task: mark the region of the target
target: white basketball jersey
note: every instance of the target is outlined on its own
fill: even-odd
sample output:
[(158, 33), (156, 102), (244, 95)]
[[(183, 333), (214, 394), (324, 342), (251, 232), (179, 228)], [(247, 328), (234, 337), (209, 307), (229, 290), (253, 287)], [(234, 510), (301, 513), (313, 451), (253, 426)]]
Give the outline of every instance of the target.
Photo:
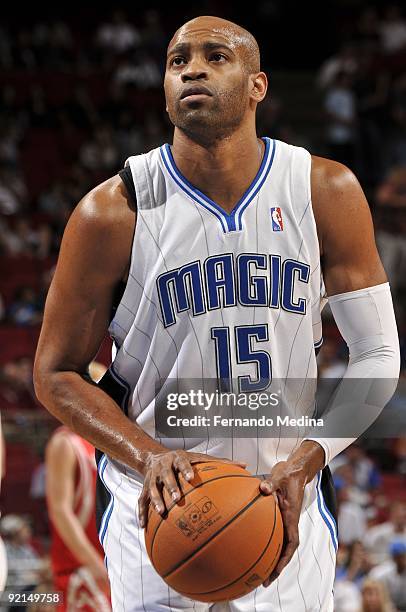
[[(109, 329), (115, 345), (115, 355), (109, 373), (123, 389), (122, 406), (129, 418), (167, 447), (192, 449), (222, 457), (237, 458), (248, 463), (248, 469), (255, 473), (267, 473), (276, 461), (283, 459), (301, 441), (296, 438), (226, 439), (162, 439), (156, 435), (154, 413), (157, 393), (175, 379), (199, 379), (238, 380), (243, 392), (263, 390), (270, 379), (297, 379), (313, 381), (304, 391), (302, 384), (292, 399), (296, 415), (313, 414), (317, 372), (315, 350), (321, 343), (322, 282), (319, 245), (311, 201), (310, 183), (311, 157), (307, 150), (264, 137), (265, 151), (260, 168), (253, 182), (229, 214), (189, 182), (177, 168), (169, 144), (128, 159), (137, 196), (137, 216), (128, 282)], [(126, 468), (113, 462), (121, 471)]]

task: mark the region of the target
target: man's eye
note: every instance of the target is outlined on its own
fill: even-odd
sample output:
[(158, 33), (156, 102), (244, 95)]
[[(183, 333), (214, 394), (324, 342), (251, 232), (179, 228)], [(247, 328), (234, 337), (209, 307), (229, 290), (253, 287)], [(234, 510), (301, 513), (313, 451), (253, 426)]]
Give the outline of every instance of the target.
[(180, 66), (181, 65), (186, 62), (185, 58), (181, 56), (177, 56), (172, 59), (172, 65)]
[(219, 62), (223, 60), (226, 60), (226, 57), (221, 53), (214, 53), (210, 56), (210, 60), (214, 60), (215, 62)]

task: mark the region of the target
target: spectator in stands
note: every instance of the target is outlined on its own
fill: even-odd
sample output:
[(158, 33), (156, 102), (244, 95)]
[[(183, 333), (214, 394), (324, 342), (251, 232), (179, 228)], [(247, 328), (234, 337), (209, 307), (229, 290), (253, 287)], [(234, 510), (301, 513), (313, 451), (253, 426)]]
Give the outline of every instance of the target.
[(48, 256), (52, 240), (51, 228), (45, 223), (41, 223), (35, 230), (31, 225), (28, 218), (26, 216), (16, 219), (14, 226), (14, 233), (20, 244), (20, 251), (18, 254), (34, 256), (42, 259)]
[(346, 42), (341, 44), (340, 48), (336, 54), (324, 61), (324, 62), (321, 66), (317, 75), (317, 83), (320, 88), (324, 90), (333, 85), (337, 77), (341, 73), (346, 74), (353, 78), (357, 70), (358, 62), (356, 48), (355, 44), (350, 42)]
[(0, 219), (0, 248), (6, 255), (14, 257), (22, 255), (24, 256), (31, 255), (36, 241), (36, 236), (29, 223), (27, 218), (20, 218), (13, 224), (8, 223), (4, 220)]
[(361, 505), (352, 499), (350, 487), (346, 484), (342, 478), (334, 477), (334, 483), (336, 488), (338, 507), (338, 528), (340, 536), (340, 542), (346, 545), (350, 545), (355, 541), (362, 540), (366, 530), (366, 518), (365, 513)]
[(372, 567), (372, 562), (362, 542), (358, 540), (354, 540), (348, 548), (345, 562), (341, 567), (337, 566), (337, 572), (336, 576), (337, 580), (346, 580), (353, 583), (360, 588), (364, 579), (369, 573)]
[(10, 167), (12, 169), (18, 168), (20, 143), (22, 135), (17, 122), (13, 120), (12, 122), (8, 123), (0, 124), (0, 164)]
[(361, 597), (360, 592), (356, 585), (345, 579), (336, 581), (334, 588), (334, 612), (359, 612), (361, 607)]
[(13, 300), (7, 311), (7, 317), (10, 322), (16, 325), (25, 326), (38, 325), (42, 319), (42, 313), (39, 301), (39, 297), (34, 289), (28, 286), (24, 286), (17, 289)]
[(38, 404), (35, 397), (33, 386), (32, 374), (33, 366), (33, 357), (20, 357), (4, 364), (0, 370), (0, 398), (2, 410), (34, 410), (38, 409)]
[(129, 23), (125, 14), (122, 10), (114, 10), (111, 21), (100, 26), (96, 35), (96, 44), (109, 53), (113, 53), (120, 54), (133, 48), (141, 42), (141, 37), (139, 32), (133, 24)]
[(92, 171), (107, 171), (111, 172), (118, 166), (118, 151), (114, 139), (112, 128), (106, 124), (96, 125), (92, 138), (83, 145), (79, 153), (80, 160), (84, 167)]
[(132, 85), (141, 90), (160, 87), (162, 83), (162, 76), (157, 61), (144, 50), (139, 50), (135, 59), (132, 55), (128, 54), (118, 66), (113, 76), (113, 82), (121, 87)]
[(5, 219), (0, 217), (0, 253), (3, 255), (10, 256), (19, 255), (23, 249), (23, 245), (20, 240), (16, 235), (10, 228), (8, 224)]
[(370, 578), (378, 581), (384, 583), (392, 599), (398, 610), (406, 610), (406, 541), (403, 540), (395, 541), (390, 545), (390, 551), (391, 559), (372, 569), (370, 573)]
[(369, 579), (367, 579), (363, 584), (361, 593), (362, 597), (362, 603), (359, 612), (396, 612), (386, 588), (383, 583)]
[(353, 480), (354, 484), (362, 490), (367, 491), (377, 488), (380, 484), (380, 474), (375, 464), (367, 455), (362, 445), (358, 443), (355, 443), (348, 447), (341, 457), (341, 465), (347, 464), (352, 468)]
[(377, 229), (376, 234), (378, 247), (382, 261), (392, 287), (392, 291), (396, 294), (400, 288), (405, 286), (406, 270), (406, 242), (404, 238), (406, 230), (406, 165), (398, 168), (393, 168), (377, 189), (376, 202), (379, 209), (377, 213)]
[(0, 165), (0, 214), (5, 215), (14, 215), (20, 212), (25, 208), (27, 203), (28, 193), (24, 180), (19, 172), (14, 170), (9, 167), (4, 165)]
[(367, 532), (364, 539), (364, 543), (371, 556), (374, 563), (379, 564), (385, 562), (389, 557), (390, 546), (395, 541), (401, 541), (406, 542), (406, 505), (404, 502), (396, 501), (391, 505), (389, 519), (387, 522), (371, 527)]
[(329, 155), (335, 160), (343, 163), (349, 166), (353, 166), (357, 118), (355, 97), (351, 87), (352, 81), (348, 74), (344, 72), (339, 71), (331, 85), (327, 90), (324, 102), (324, 106), (327, 117), (327, 143), (329, 150)]
[(43, 563), (41, 558), (31, 544), (32, 532), (30, 525), (26, 519), (18, 515), (10, 514), (2, 518), (0, 524), (0, 532), (4, 539), (6, 549), (8, 565), (8, 575), (6, 589), (30, 592), (38, 583)]
[(406, 50), (406, 21), (403, 17), (400, 7), (396, 4), (391, 4), (385, 8), (384, 17), (380, 24), (380, 33), (384, 52), (389, 55), (397, 53)]

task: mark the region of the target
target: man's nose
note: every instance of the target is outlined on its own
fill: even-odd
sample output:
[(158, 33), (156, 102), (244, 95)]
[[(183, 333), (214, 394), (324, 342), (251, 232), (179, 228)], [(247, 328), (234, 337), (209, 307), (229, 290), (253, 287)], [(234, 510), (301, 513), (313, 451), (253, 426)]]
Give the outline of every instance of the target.
[(204, 65), (201, 60), (195, 59), (197, 60), (191, 60), (187, 65), (182, 73), (182, 81), (186, 82), (190, 80), (199, 80), (207, 78), (207, 71)]

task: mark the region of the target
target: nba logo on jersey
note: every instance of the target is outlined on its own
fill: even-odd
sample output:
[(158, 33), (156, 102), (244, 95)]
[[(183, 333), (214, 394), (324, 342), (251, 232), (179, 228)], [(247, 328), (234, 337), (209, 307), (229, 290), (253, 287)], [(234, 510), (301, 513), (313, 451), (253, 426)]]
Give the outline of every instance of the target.
[(283, 231), (283, 222), (282, 218), (281, 209), (280, 207), (271, 207), (270, 212), (271, 210), (272, 228), (273, 232), (278, 232)]

